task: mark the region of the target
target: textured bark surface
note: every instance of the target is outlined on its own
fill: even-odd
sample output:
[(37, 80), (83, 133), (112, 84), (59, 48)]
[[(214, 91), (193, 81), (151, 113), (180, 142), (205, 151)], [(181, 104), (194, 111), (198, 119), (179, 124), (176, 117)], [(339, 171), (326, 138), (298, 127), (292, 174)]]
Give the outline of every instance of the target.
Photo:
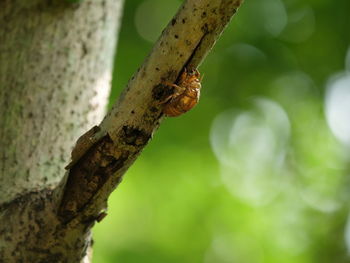
[(134, 161), (158, 127), (163, 116), (163, 106), (160, 102), (170, 95), (173, 90), (165, 83), (176, 83), (185, 68), (194, 69), (200, 64), (241, 4), (243, 0), (186, 0), (178, 12), (170, 22), (155, 45), (153, 49), (142, 65), (130, 80), (126, 88), (112, 109), (107, 115), (99, 126), (94, 128), (80, 138), (72, 154), (72, 163), (67, 167), (70, 169), (67, 184), (59, 211), (59, 215), (64, 222), (83, 221), (95, 217), (106, 208), (106, 201), (108, 197), (121, 180), (124, 173)]
[(53, 195), (52, 191), (65, 176), (65, 167), (70, 159), (70, 152), (78, 136), (93, 125), (102, 120), (109, 92), (112, 66), (122, 0), (84, 0), (80, 5), (58, 0), (6, 0), (0, 2), (0, 160), (0, 262), (79, 262), (89, 243), (89, 221), (76, 226), (64, 225), (56, 218), (56, 208), (59, 196)]

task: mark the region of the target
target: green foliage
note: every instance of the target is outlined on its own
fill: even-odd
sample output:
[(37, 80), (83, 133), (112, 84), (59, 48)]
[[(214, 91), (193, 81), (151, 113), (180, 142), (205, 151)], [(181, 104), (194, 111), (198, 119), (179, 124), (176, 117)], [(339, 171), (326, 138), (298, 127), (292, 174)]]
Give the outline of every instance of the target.
[[(94, 230), (94, 262), (146, 262), (157, 263), (170, 262), (240, 263), (349, 262), (348, 251), (350, 230), (347, 226), (349, 191), (348, 169), (349, 159), (349, 120), (343, 118), (349, 115), (349, 83), (350, 55), (347, 51), (350, 43), (348, 12), (350, 8), (350, 1), (312, 0), (246, 0), (240, 10), (200, 69), (204, 76), (201, 101), (192, 111), (178, 118), (166, 119), (152, 141), (129, 171), (109, 202), (109, 214)], [(175, 0), (139, 0), (126, 2), (119, 40), (111, 98), (112, 104), (133, 73), (142, 62), (159, 34), (181, 3)], [(342, 103), (342, 98), (348, 98), (348, 103)]]
[(84, 1), (85, 0), (64, 0), (69, 3), (74, 3), (72, 4), (76, 3), (80, 3)]

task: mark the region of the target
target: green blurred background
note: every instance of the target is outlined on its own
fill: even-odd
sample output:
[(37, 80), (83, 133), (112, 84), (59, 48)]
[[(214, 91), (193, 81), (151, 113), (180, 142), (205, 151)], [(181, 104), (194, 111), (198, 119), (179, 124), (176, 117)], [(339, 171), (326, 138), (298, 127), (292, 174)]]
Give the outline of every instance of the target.
[[(94, 228), (94, 263), (122, 262), (126, 263), (137, 262), (166, 263), (190, 262), (219, 263), (349, 262), (350, 240), (349, 202), (350, 102), (350, 0), (246, 0), (218, 43), (199, 69), (204, 76), (201, 102), (190, 112), (180, 117), (166, 119), (142, 154), (129, 170), (120, 185), (110, 198), (108, 216)], [(176, 0), (126, 0), (118, 45), (110, 105), (114, 101), (133, 73), (143, 61), (162, 30), (182, 2)]]

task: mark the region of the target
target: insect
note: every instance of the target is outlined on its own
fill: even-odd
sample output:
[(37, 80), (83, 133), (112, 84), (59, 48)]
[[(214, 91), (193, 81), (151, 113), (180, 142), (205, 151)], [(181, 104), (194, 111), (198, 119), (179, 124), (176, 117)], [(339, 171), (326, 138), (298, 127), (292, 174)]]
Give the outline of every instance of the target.
[(180, 78), (178, 84), (170, 84), (174, 89), (174, 93), (161, 102), (166, 104), (163, 109), (164, 114), (169, 117), (175, 117), (183, 114), (191, 109), (198, 103), (200, 95), (201, 83), (200, 73), (197, 69), (189, 71), (185, 69)]

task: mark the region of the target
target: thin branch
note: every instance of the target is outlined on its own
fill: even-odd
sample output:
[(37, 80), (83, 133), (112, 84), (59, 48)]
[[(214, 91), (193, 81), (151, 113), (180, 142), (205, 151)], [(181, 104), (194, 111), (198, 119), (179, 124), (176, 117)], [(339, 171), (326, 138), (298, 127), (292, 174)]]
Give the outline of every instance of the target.
[(169, 95), (169, 90), (164, 83), (175, 83), (181, 73), (186, 68), (197, 68), (211, 48), (241, 4), (243, 0), (187, 0), (180, 8), (178, 12), (165, 29), (151, 52), (142, 65), (130, 80), (121, 96), (99, 126), (93, 128), (79, 139), (72, 154), (72, 162), (68, 167), (67, 178), (60, 207), (58, 213), (62, 220), (71, 224), (95, 220), (101, 211), (106, 208), (106, 202), (109, 195), (117, 186), (125, 172), (135, 160), (152, 136), (153, 132), (157, 129), (163, 117), (162, 106), (159, 102)]

